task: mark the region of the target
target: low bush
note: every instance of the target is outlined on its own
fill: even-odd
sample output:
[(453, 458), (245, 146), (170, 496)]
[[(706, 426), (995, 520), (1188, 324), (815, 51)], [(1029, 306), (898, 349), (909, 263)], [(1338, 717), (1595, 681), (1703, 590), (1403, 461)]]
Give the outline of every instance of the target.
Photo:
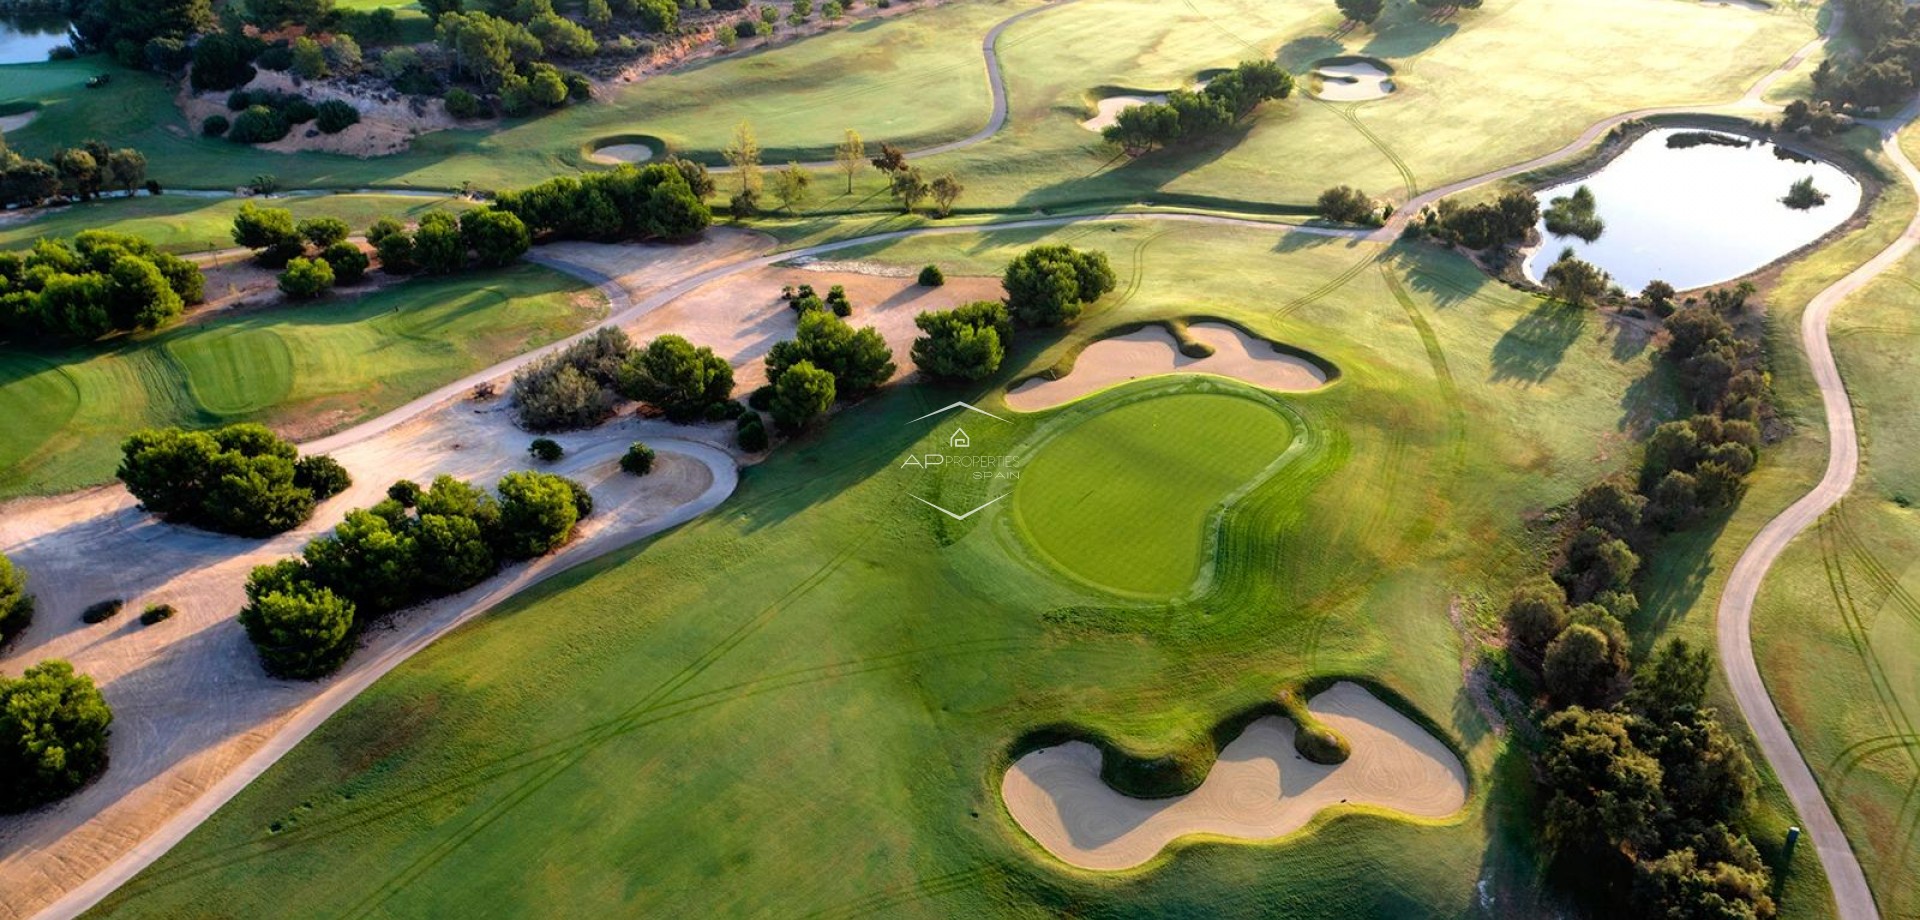
[(620, 466), (623, 471), (636, 476), (645, 476), (652, 471), (656, 457), (655, 451), (644, 443), (634, 442), (620, 459)]
[(537, 438), (530, 443), (528, 452), (534, 459), (547, 463), (556, 462), (564, 456), (564, 449), (558, 442), (547, 438)]
[(124, 607), (124, 600), (116, 598), (96, 602), (90, 605), (83, 610), (81, 618), (83, 622), (90, 625), (101, 623), (116, 616)]
[(201, 125), (201, 131), (204, 136), (217, 138), (226, 135), (231, 125), (229, 119), (223, 115), (215, 114), (205, 119)]
[(750, 413), (739, 417), (736, 429), (736, 442), (740, 449), (752, 453), (756, 453), (766, 450), (769, 445), (769, 436), (759, 413)]
[(315, 125), (324, 134), (337, 134), (360, 121), (360, 112), (348, 103), (337, 99), (331, 99), (319, 103), (316, 107)]
[(1287, 716), (1296, 726), (1294, 745), (1297, 752), (1311, 762), (1324, 765), (1335, 765), (1345, 762), (1351, 755), (1350, 743), (1339, 733), (1319, 720), (1310, 710), (1297, 691), (1288, 688), (1280, 694), (1280, 703)]
[(176, 612), (175, 608), (168, 604), (151, 604), (144, 609), (139, 619), (140, 623), (144, 626), (150, 626), (171, 618)]
[(253, 105), (238, 114), (233, 120), (227, 135), (229, 140), (244, 144), (257, 144), (275, 142), (287, 136), (291, 129), (288, 119), (278, 112), (265, 106)]
[(920, 286), (933, 287), (943, 286), (945, 282), (944, 274), (938, 265), (928, 264), (920, 270), (917, 281)]

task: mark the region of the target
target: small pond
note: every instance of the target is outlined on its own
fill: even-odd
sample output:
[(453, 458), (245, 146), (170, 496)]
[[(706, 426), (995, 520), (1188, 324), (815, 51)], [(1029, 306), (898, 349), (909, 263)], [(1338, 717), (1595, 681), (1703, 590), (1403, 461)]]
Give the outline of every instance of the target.
[(52, 47), (69, 44), (67, 18), (56, 13), (0, 13), (0, 65), (46, 61)]
[[(1610, 274), (1626, 291), (1636, 292), (1656, 278), (1683, 290), (1721, 282), (1747, 274), (1816, 239), (1851, 216), (1863, 196), (1860, 184), (1837, 166), (1797, 155), (1767, 142), (1697, 129), (1660, 129), (1647, 133), (1596, 173), (1539, 192), (1543, 212), (1553, 199), (1568, 196), (1583, 184), (1592, 191), (1604, 229), (1595, 241), (1555, 236), (1540, 225), (1542, 244), (1526, 261), (1525, 274), (1536, 282), (1566, 247)], [(1808, 177), (1827, 198), (1822, 205), (1798, 211), (1781, 202), (1795, 183)], [(1720, 142), (1685, 144), (1706, 134)], [(1668, 143), (1681, 135), (1681, 147)]]

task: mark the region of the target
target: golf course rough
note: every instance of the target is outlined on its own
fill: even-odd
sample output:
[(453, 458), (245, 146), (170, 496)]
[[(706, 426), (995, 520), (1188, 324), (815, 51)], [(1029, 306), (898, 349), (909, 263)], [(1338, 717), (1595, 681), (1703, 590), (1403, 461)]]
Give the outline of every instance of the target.
[(1467, 802), (1467, 774), (1459, 758), (1437, 737), (1357, 684), (1340, 681), (1308, 701), (1309, 712), (1352, 741), (1352, 756), (1339, 765), (1314, 764), (1294, 751), (1294, 723), (1273, 715), (1259, 717), (1223, 749), (1205, 780), (1190, 793), (1158, 799), (1135, 799), (1116, 791), (1101, 779), (1102, 749), (1084, 741), (1071, 741), (1025, 753), (1005, 773), (1000, 790), (1009, 815), (1041, 847), (1064, 862), (1085, 869), (1111, 871), (1143, 866), (1178, 838), (1197, 834), (1256, 841), (1283, 837), (1306, 826), (1322, 810), (1337, 807), (1373, 807), (1425, 819), (1443, 819), (1462, 810)]
[(1171, 598), (1204, 589), (1221, 514), (1239, 498), (1284, 466), (1304, 443), (1304, 427), (1275, 399), (1230, 381), (1197, 377), (1141, 384), (1077, 403), (1054, 424), (1044, 426), (1023, 463), (1012, 500), (1014, 528), (1038, 556), (1074, 579), (1113, 593), (1144, 598)]

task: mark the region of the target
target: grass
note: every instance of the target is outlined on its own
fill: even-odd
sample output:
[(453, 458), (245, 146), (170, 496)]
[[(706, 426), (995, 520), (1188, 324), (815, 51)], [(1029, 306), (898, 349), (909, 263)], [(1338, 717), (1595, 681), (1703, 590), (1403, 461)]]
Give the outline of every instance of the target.
[(1194, 585), (1210, 550), (1209, 525), (1215, 511), (1274, 465), (1294, 436), (1292, 428), (1274, 407), (1241, 392), (1183, 392), (1115, 405), (1105, 398), (1077, 413), (1082, 419), (1049, 441), (1025, 465), (1013, 494), (1014, 516), (1022, 532), (1049, 561), (1088, 582), (1125, 594), (1175, 597)]
[[(1522, 768), (1465, 697), (1450, 606), (1511, 582), (1539, 541), (1523, 522), (1630, 460), (1624, 438), (1665, 394), (1636, 387), (1649, 362), (1585, 314), (1543, 314), (1538, 301), (1490, 283), (1462, 260), (1425, 251), (1151, 222), (1067, 229), (1051, 238), (1109, 252), (1124, 287), (1065, 337), (1019, 345), (999, 378), (979, 392), (895, 386), (745, 473), (740, 491), (714, 515), (545, 584), (426, 650), (369, 689), (100, 910), (102, 916), (172, 916), (217, 895), (227, 911), (302, 916), (483, 912), (490, 916), (682, 912), (710, 915), (1189, 915), (1395, 917), (1470, 913), (1482, 879), (1503, 906), (1537, 899)], [(1227, 507), (1211, 587), (1191, 600), (1140, 604), (1079, 583), (1032, 551), (1004, 503), (958, 523), (912, 499), (969, 508), (1006, 484), (903, 470), (903, 458), (939, 445), (949, 426), (909, 420), (960, 397), (1000, 410), (999, 388), (1120, 325), (1206, 312), (1318, 353), (1343, 369), (1339, 386), (1271, 399), (1307, 437), (1300, 456)], [(1461, 819), (1423, 825), (1370, 814), (1334, 815), (1275, 845), (1185, 844), (1153, 868), (1111, 876), (1070, 871), (1048, 858), (1011, 826), (996, 795), (1010, 746), (1037, 726), (1072, 722), (1139, 752), (1192, 747), (1222, 717), (1317, 676), (1369, 675), (1417, 710), (1463, 751), (1479, 791)], [(913, 241), (864, 255), (961, 272), (995, 268), (1035, 234), (991, 232)], [(966, 423), (977, 454), (1019, 456), (1078, 430), (1063, 410)], [(1097, 448), (1066, 443), (1133, 481), (1162, 464), (1163, 442)], [(1144, 395), (1142, 424), (1195, 395), (1156, 379), (1094, 399)], [(1189, 490), (1195, 501), (1216, 502), (1227, 479), (1253, 478), (1242, 463)], [(1241, 386), (1219, 382), (1220, 410), (1264, 412)], [(1278, 439), (1288, 430), (1247, 415)]]
[(378, 415), (459, 376), (578, 330), (605, 312), (597, 294), (586, 300), (578, 281), (531, 265), (444, 279), (419, 279), (359, 296), (341, 296), (312, 305), (244, 310), (193, 320), (164, 330), (61, 351), (0, 350), (0, 416), (8, 417), (8, 437), (0, 441), (0, 498), (56, 493), (109, 480), (116, 466), (121, 439), (140, 426), (208, 427), (240, 421), (259, 421), (309, 437)]
[[(239, 199), (210, 199), (164, 194), (158, 197), (141, 196), (130, 199), (106, 199), (50, 210), (34, 219), (0, 224), (0, 249), (25, 249), (40, 237), (69, 237), (83, 230), (108, 226), (116, 231), (140, 236), (169, 251), (186, 253), (234, 248), (231, 234), (232, 222), (244, 202)], [(410, 223), (429, 210), (462, 211), (474, 205), (458, 195), (441, 198), (374, 194), (336, 194), (311, 196), (297, 195), (255, 201), (269, 206), (287, 208), (299, 220), (322, 215), (342, 218), (359, 234), (380, 217), (393, 217)]]

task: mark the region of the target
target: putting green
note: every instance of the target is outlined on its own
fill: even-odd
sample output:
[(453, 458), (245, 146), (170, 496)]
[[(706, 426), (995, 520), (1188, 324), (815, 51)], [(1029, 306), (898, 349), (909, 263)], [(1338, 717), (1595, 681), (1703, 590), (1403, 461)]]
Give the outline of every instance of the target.
[(282, 402), (290, 392), (294, 377), (292, 356), (284, 339), (273, 328), (211, 327), (163, 345), (169, 357), (180, 365), (194, 399), (209, 412), (224, 416), (261, 411)]
[(1182, 594), (1195, 582), (1205, 558), (1215, 511), (1277, 462), (1293, 441), (1294, 427), (1267, 401), (1221, 388), (1206, 392), (1177, 392), (1130, 400), (1098, 412), (1048, 441), (1023, 469), (1012, 501), (1019, 530), (1045, 558), (1081, 579), (1121, 593), (1162, 596)]

